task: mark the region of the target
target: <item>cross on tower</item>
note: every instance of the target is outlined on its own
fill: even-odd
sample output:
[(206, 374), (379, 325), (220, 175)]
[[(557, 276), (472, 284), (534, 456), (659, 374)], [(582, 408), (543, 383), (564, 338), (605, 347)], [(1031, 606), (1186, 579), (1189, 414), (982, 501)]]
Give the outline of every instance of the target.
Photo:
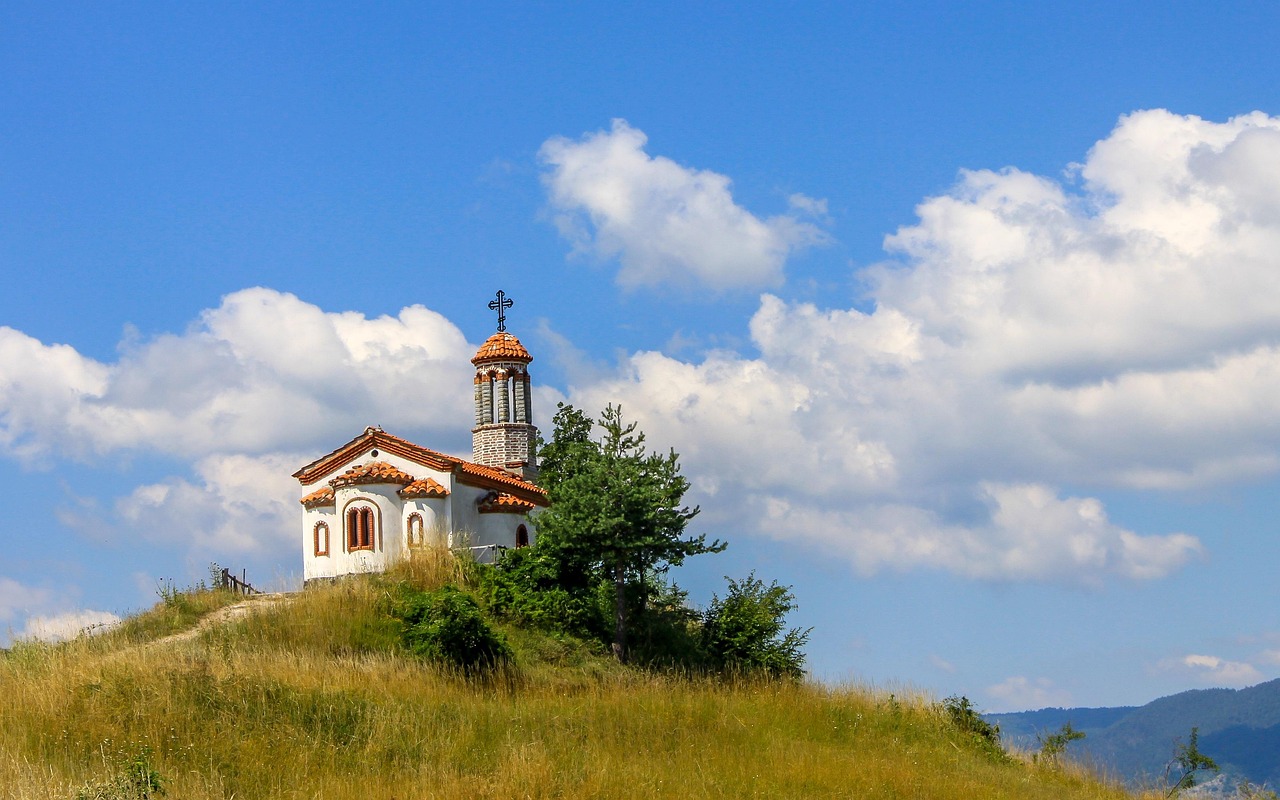
[(488, 303), (488, 309), (498, 311), (498, 322), (497, 329), (500, 333), (505, 331), (505, 310), (512, 307), (514, 303), (511, 299), (506, 297), (505, 292), (499, 289), (496, 295), (496, 299)]

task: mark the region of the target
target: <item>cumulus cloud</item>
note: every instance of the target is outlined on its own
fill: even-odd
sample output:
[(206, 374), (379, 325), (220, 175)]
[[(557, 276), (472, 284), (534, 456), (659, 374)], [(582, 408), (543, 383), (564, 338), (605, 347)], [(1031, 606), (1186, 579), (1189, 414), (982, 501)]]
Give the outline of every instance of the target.
[(86, 609), (47, 616), (34, 616), (28, 619), (25, 629), (16, 637), (22, 639), (35, 639), (51, 642), (61, 641), (74, 638), (82, 634), (98, 633), (107, 630), (120, 622), (120, 617), (113, 613)]
[(548, 169), (544, 177), (558, 228), (578, 252), (620, 261), (619, 282), (627, 287), (698, 283), (716, 290), (776, 286), (782, 283), (784, 262), (797, 249), (825, 241), (827, 237), (813, 221), (826, 219), (826, 202), (797, 194), (790, 196), (788, 213), (761, 219), (734, 202), (728, 177), (711, 171), (687, 168), (665, 157), (645, 153), (646, 135), (618, 118), (609, 131), (593, 132), (576, 141), (556, 136), (543, 144), (539, 156)]
[(196, 459), (215, 453), (263, 453), (302, 449), (356, 434), (368, 424), (454, 432), (467, 427), (469, 398), (455, 388), (469, 381), (468, 359), (474, 351), (456, 326), (439, 314), (417, 305), (406, 308), (396, 317), (370, 319), (356, 312), (326, 312), (291, 295), (259, 287), (228, 294), (218, 308), (206, 311), (188, 331), (126, 346), (116, 364), (99, 363), (64, 345), (47, 345), (12, 329), (0, 327), (0, 451), (26, 460), (50, 453), (89, 458), (129, 449)]
[(1006, 712), (1028, 710), (1036, 710), (1049, 707), (1066, 707), (1071, 705), (1071, 698), (1069, 694), (1059, 689), (1047, 678), (1028, 679), (1024, 676), (1011, 676), (1000, 683), (986, 688), (987, 693), (995, 703), (995, 712)]
[(207, 457), (195, 465), (196, 481), (174, 477), (162, 482), (140, 486), (116, 502), (113, 519), (116, 539), (144, 538), (153, 541), (184, 544), (196, 550), (234, 553), (284, 551), (296, 545), (299, 486), (291, 474), (307, 460), (301, 455), (270, 454), (263, 456), (232, 455)]
[(1263, 675), (1255, 666), (1246, 662), (1231, 661), (1212, 655), (1191, 654), (1167, 661), (1162, 665), (1167, 669), (1174, 669), (1190, 672), (1203, 684), (1218, 687), (1237, 688), (1257, 684), (1263, 680)]
[(60, 520), (102, 538), (176, 543), (203, 553), (277, 553), (293, 547), (299, 486), (288, 476), (301, 465), (375, 423), (394, 431), (438, 433), (441, 441), (456, 441), (470, 423), (470, 357), (475, 350), (451, 321), (421, 306), (406, 307), (398, 315), (371, 319), (355, 312), (327, 312), (290, 294), (253, 287), (226, 296), (218, 307), (205, 311), (187, 331), (140, 342), (126, 340), (116, 363), (97, 363), (65, 345), (47, 345), (13, 329), (0, 327), (0, 453), (32, 463), (50, 456), (96, 460), (122, 452), (170, 456), (189, 465), (189, 472), (137, 487), (104, 512), (93, 506), (60, 509)]
[(885, 238), (892, 259), (860, 273), (872, 310), (826, 309), (765, 294), (749, 326), (758, 355), (719, 351), (693, 362), (649, 352), (632, 355), (614, 376), (573, 387), (570, 397), (588, 409), (621, 400), (658, 442), (676, 444), (701, 496), (739, 510), (734, 528), (811, 544), (846, 558), (862, 570), (930, 568), (991, 580), (1097, 581), (1109, 575), (1131, 579), (1160, 578), (1203, 553), (1202, 543), (1180, 531), (1138, 532), (1110, 521), (1101, 502), (1082, 489), (1178, 490), (1274, 475), (1280, 462), (1280, 212), (1280, 120), (1256, 113), (1217, 123), (1153, 110), (1125, 115), (1064, 182), (1011, 169), (963, 171), (951, 191), (920, 203), (917, 221)]
[[(964, 171), (951, 191), (920, 203), (917, 221), (886, 238), (892, 260), (862, 272), (870, 304), (828, 309), (764, 294), (749, 326), (755, 354), (717, 350), (693, 360), (646, 352), (627, 356), (616, 371), (579, 370), (567, 397), (586, 410), (621, 401), (658, 447), (676, 446), (704, 510), (699, 525), (813, 546), (867, 574), (882, 570), (940, 569), (976, 579), (1082, 583), (1161, 578), (1204, 552), (1199, 540), (1178, 531), (1139, 531), (1111, 518), (1096, 496), (1113, 489), (1164, 491), (1273, 475), (1280, 461), (1280, 250), (1280, 121), (1257, 113), (1219, 123), (1152, 110), (1127, 115), (1062, 182), (1012, 169)], [(48, 453), (88, 457), (125, 451), (157, 452), (186, 460), (192, 473), (140, 487), (115, 506), (115, 520), (160, 540), (190, 508), (209, 515), (189, 536), (200, 546), (216, 541), (242, 551), (274, 546), (268, 529), (292, 514), (296, 489), (277, 488), (268, 474), (297, 468), (286, 454), (327, 450), (372, 423), (450, 438), (469, 427), (469, 345), (451, 322), (420, 306), (380, 319), (321, 310), (290, 295), (259, 288), (231, 294), (184, 332), (126, 346), (119, 361), (107, 365), (0, 327), (0, 453), (29, 460)], [(761, 220), (733, 203), (726, 178), (645, 154), (643, 134), (620, 122), (610, 131), (544, 144), (548, 186), (565, 225), (577, 224), (581, 247), (622, 261), (621, 281), (635, 285), (666, 280), (679, 271), (718, 288), (776, 283), (787, 252), (818, 235), (809, 222)], [(821, 216), (821, 203), (796, 197), (791, 207)]]

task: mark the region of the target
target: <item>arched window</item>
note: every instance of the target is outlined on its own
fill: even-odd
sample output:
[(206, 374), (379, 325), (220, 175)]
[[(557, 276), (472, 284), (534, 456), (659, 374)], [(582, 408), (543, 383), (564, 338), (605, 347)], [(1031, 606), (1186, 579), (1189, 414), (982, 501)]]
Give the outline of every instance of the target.
[(409, 516), (407, 523), (407, 543), (409, 547), (418, 547), (424, 545), (424, 527), (422, 515), (414, 513)]
[(516, 533), (516, 547), (519, 548), (529, 546), (529, 540), (527, 527), (522, 524), (518, 526)]
[(329, 556), (330, 546), (330, 533), (328, 524), (325, 522), (317, 522), (313, 529), (314, 543), (314, 553), (316, 557)]
[(374, 550), (376, 541), (374, 509), (366, 505), (350, 506), (346, 512), (347, 546), (348, 551), (367, 550)]

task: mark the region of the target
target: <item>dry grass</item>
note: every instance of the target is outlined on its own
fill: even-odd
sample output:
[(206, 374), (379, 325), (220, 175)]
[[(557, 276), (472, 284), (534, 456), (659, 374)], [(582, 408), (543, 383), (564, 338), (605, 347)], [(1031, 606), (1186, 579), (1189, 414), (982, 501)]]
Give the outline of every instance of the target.
[[(511, 631), (519, 665), (485, 681), (462, 679), (404, 656), (394, 647), (395, 631), (378, 610), (387, 590), (385, 581), (354, 580), (316, 589), (186, 640), (141, 648), (139, 629), (158, 637), (162, 625), (150, 622), (57, 646), (22, 645), (0, 658), (0, 695), (5, 699), (0, 738), (0, 793), (6, 798), (71, 798), (79, 785), (108, 776), (120, 759), (150, 747), (152, 765), (168, 780), (169, 796), (181, 798), (594, 798), (1122, 798), (1130, 796), (1074, 770), (990, 760), (946, 724), (925, 698), (891, 698), (864, 688), (687, 679), (622, 670), (583, 646)], [(425, 586), (467, 579), (462, 566), (420, 560), (401, 568), (400, 576)], [(212, 609), (224, 601), (192, 598)]]

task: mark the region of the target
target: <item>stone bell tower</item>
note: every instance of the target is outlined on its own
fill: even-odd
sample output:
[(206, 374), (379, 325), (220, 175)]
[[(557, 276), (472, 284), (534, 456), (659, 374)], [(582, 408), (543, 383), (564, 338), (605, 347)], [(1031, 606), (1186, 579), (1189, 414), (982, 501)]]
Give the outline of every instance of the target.
[(514, 304), (500, 291), (488, 307), (498, 311), (498, 331), (487, 339), (471, 360), (476, 369), (474, 388), (475, 424), (473, 431), (473, 462), (506, 470), (527, 480), (536, 479), (535, 444), (538, 430), (532, 421), (531, 383), (528, 367), (533, 358), (516, 337), (505, 330), (505, 310)]

